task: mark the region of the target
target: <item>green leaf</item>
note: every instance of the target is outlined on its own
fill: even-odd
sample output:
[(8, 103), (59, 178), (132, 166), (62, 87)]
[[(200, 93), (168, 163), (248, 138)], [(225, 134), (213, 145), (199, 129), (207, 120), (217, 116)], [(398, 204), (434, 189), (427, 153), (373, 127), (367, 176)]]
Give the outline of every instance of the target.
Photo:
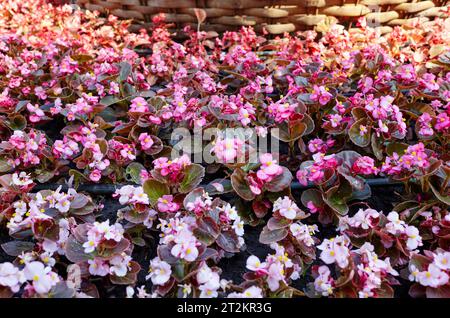
[(37, 171), (36, 179), (41, 183), (45, 183), (47, 182), (54, 177), (55, 174), (54, 171), (47, 171), (37, 170), (36, 173)]
[(277, 176), (269, 182), (268, 182), (264, 185), (265, 189), (266, 189), (271, 192), (279, 192), (288, 187), (289, 187), (292, 181), (293, 177), (291, 172), (286, 167), (282, 167), (283, 173)]
[(224, 231), (218, 236), (216, 241), (217, 245), (226, 251), (230, 253), (235, 253), (239, 252), (238, 244), (239, 244), (238, 238), (234, 231), (232, 230), (226, 230), (228, 231)]
[(408, 147), (408, 144), (404, 143), (396, 142), (391, 142), (387, 145), (386, 150), (387, 154), (390, 156), (392, 156), (394, 152), (401, 156), (403, 155)]
[(118, 65), (120, 65), (120, 69), (119, 80), (122, 82), (126, 80), (129, 76), (131, 74), (132, 66), (127, 62), (122, 62)]
[(18, 102), (16, 106), (15, 111), (17, 113), (21, 111), (30, 101), (28, 100), (22, 100)]
[(215, 242), (216, 238), (218, 237), (220, 233), (220, 229), (219, 227), (214, 220), (210, 217), (204, 217), (201, 219), (197, 220), (197, 226), (193, 231), (194, 234), (198, 240), (204, 243), (208, 246)]
[(372, 150), (375, 156), (378, 160), (382, 160), (384, 159), (382, 147), (382, 142), (381, 138), (378, 138), (374, 132), (371, 137), (371, 144)]
[[(350, 140), (356, 145), (360, 147), (365, 147), (369, 145), (371, 140), (370, 138), (371, 134), (370, 131), (370, 127), (367, 123), (367, 119), (359, 119), (351, 126), (348, 133), (349, 133)], [(363, 125), (367, 128), (367, 132), (361, 136), (360, 131), (360, 126)]]
[(140, 175), (142, 170), (146, 170), (144, 166), (141, 164), (137, 162), (131, 162), (127, 167), (125, 171), (126, 177), (127, 180), (137, 184), (139, 184), (141, 183), (141, 179)]
[(78, 192), (72, 201), (71, 200), (70, 208), (77, 209), (83, 208), (85, 206), (89, 203), (89, 199), (86, 195), (79, 193)]
[(163, 195), (167, 195), (170, 194), (170, 190), (167, 184), (161, 182), (154, 179), (149, 179), (144, 182), (143, 187), (144, 192), (146, 193), (148, 197), (151, 204), (154, 205), (157, 203), (158, 199), (162, 197)]
[(179, 191), (182, 193), (187, 193), (194, 189), (197, 185), (199, 185), (203, 178), (205, 174), (205, 168), (198, 164), (191, 164), (185, 168), (184, 173), (185, 175), (179, 186)]
[(66, 298), (73, 298), (75, 294), (75, 290), (73, 289), (68, 287), (66, 282), (59, 282), (54, 286), (52, 287), (48, 294), (49, 298), (59, 298), (57, 299)]
[[(289, 142), (294, 141), (300, 138), (307, 131), (308, 126), (299, 119), (291, 121), (287, 122), (284, 122), (278, 125), (275, 129), (271, 129), (271, 133), (273, 137), (285, 142)], [(310, 131), (312, 127), (309, 127), (308, 131)]]
[(15, 130), (23, 130), (27, 125), (27, 121), (25, 117), (19, 114), (9, 118), (5, 122), (5, 123), (10, 129)]
[(74, 188), (77, 188), (81, 181), (85, 181), (88, 180), (86, 176), (79, 171), (74, 169), (70, 169), (72, 170), (69, 170), (69, 175), (74, 177)]
[(113, 96), (106, 96), (100, 100), (100, 104), (104, 105), (105, 106), (110, 106), (115, 104), (121, 101), (121, 99), (117, 97)]
[(347, 204), (347, 200), (351, 197), (352, 193), (352, 188), (348, 182), (344, 182), (339, 185), (333, 187), (328, 190), (323, 198), (326, 203), (336, 212), (341, 215), (345, 215), (348, 213), (349, 209)]
[(246, 174), (239, 168), (235, 170), (231, 176), (231, 183), (234, 190), (239, 196), (245, 200), (250, 201), (254, 199), (256, 195), (252, 192), (246, 179), (245, 180)]
[(70, 262), (76, 263), (86, 261), (92, 258), (90, 255), (84, 253), (84, 249), (81, 243), (76, 240), (74, 236), (70, 235), (68, 239), (66, 245), (65, 255)]
[(269, 245), (269, 244), (277, 242), (285, 238), (288, 234), (288, 230), (285, 228), (280, 229), (271, 231), (267, 228), (269, 227), (264, 227), (260, 235), (259, 240), (261, 243)]
[(2, 249), (6, 252), (5, 253), (11, 256), (17, 256), (21, 254), (23, 252), (27, 252), (32, 251), (35, 245), (33, 242), (17, 241), (11, 241), (1, 245)]
[(0, 158), (0, 173), (6, 172), (10, 171), (13, 167), (10, 165), (9, 164), (7, 160), (5, 159), (7, 158)]
[(302, 192), (301, 199), (302, 205), (306, 207), (308, 203), (308, 202), (312, 201), (313, 204), (317, 207), (321, 207), (325, 204), (324, 203), (321, 192), (319, 190), (315, 189), (308, 189)]
[(430, 182), (429, 184), (432, 191), (438, 200), (439, 200), (444, 203), (448, 205), (450, 205), (450, 196), (448, 195), (444, 195), (440, 194), (440, 193)]
[(231, 182), (229, 179), (219, 178), (212, 181), (204, 187), (205, 191), (209, 193), (211, 195), (222, 194), (227, 193), (233, 191), (232, 184), (231, 186)]
[(292, 224), (292, 220), (291, 220), (284, 218), (278, 219), (274, 217), (270, 218), (267, 224), (267, 228), (271, 231), (272, 231), (280, 229), (285, 228)]

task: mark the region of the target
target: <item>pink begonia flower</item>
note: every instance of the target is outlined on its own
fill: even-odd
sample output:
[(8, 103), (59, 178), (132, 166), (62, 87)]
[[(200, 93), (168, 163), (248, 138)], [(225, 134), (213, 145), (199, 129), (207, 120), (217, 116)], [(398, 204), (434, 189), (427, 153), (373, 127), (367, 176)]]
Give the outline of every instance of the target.
[(256, 173), (252, 171), (247, 176), (247, 182), (248, 180), (250, 190), (256, 195), (258, 195), (262, 193), (262, 189), (264, 185), (264, 181), (259, 178), (258, 178)]
[(273, 117), (275, 121), (275, 122), (279, 123), (283, 122), (287, 120), (295, 113), (295, 109), (297, 108), (298, 104), (294, 103), (294, 104), (281, 100), (274, 103), (269, 104), (267, 111), (268, 111), (269, 116)]
[(117, 189), (113, 195), (113, 197), (115, 197), (119, 196), (119, 203), (123, 205), (124, 205), (130, 202), (134, 194), (134, 187), (130, 185), (126, 185), (118, 189)]
[(282, 264), (280, 263), (274, 263), (269, 266), (267, 276), (267, 280), (268, 286), (271, 291), (277, 291), (280, 286), (280, 281), (284, 281), (284, 268)]
[(111, 83), (110, 81), (110, 85), (109, 94), (112, 95), (119, 94), (120, 92), (120, 88), (118, 83), (112, 81)]
[(436, 119), (435, 129), (439, 131), (441, 131), (448, 130), (450, 127), (450, 117), (446, 114), (448, 113), (442, 113), (438, 115)]
[(131, 100), (130, 111), (133, 112), (145, 113), (149, 111), (148, 104), (146, 100), (144, 98), (140, 97), (137, 97)]
[(191, 201), (186, 204), (186, 209), (189, 211), (194, 213), (199, 216), (203, 215), (203, 213), (208, 211), (211, 207), (212, 203), (212, 199), (207, 192), (203, 192), (201, 196), (196, 197), (194, 201), (193, 202)]
[(359, 158), (354, 162), (352, 167), (352, 171), (357, 174), (367, 175), (376, 174), (378, 173), (378, 168), (375, 167), (375, 160), (367, 156), (364, 156)]
[(315, 213), (319, 212), (321, 209), (320, 207), (316, 207), (314, 203), (312, 202), (314, 201), (308, 201), (307, 203), (307, 207), (310, 211), (310, 212), (314, 214)]
[(314, 138), (316, 139), (312, 139), (308, 144), (308, 148), (310, 152), (315, 153), (319, 152), (324, 153), (326, 153), (328, 149), (334, 145), (335, 143), (336, 142), (332, 139), (328, 139), (325, 141), (319, 138)]
[(196, 275), (197, 282), (200, 284), (204, 284), (211, 280), (216, 273), (205, 263), (207, 262), (202, 262), (200, 266)]
[(62, 213), (67, 213), (70, 208), (71, 203), (70, 199), (69, 201), (70, 196), (62, 193), (54, 193), (53, 196), (56, 203), (55, 203), (54, 207)]
[(54, 142), (52, 151), (55, 155), (55, 156), (59, 157), (63, 159), (71, 159), (72, 157), (73, 156), (79, 152), (79, 148), (78, 143), (65, 137), (64, 138), (63, 140), (57, 140)]
[(36, 86), (34, 90), (37, 97), (42, 100), (46, 100), (47, 99), (47, 95), (45, 89), (43, 87), (39, 86)]
[(149, 204), (149, 200), (148, 196), (144, 191), (142, 186), (137, 186), (135, 187), (134, 188), (133, 195), (130, 201), (131, 203), (136, 204), (140, 204), (147, 205)]
[(240, 217), (237, 217), (234, 221), (232, 227), (233, 230), (235, 231), (236, 235), (240, 237), (244, 235), (244, 221), (241, 220)]
[(404, 155), (400, 157), (395, 152), (391, 157), (387, 157), (381, 169), (382, 172), (393, 175), (398, 174), (404, 171), (413, 171), (417, 168), (422, 169), (429, 167), (430, 163), (428, 159), (428, 156), (422, 143), (417, 143), (419, 144), (409, 146), (406, 150)]
[(339, 127), (341, 125), (343, 117), (338, 114), (331, 114), (333, 115), (329, 115), (329, 119), (330, 123), (333, 128)]
[(198, 287), (201, 292), (200, 293), (199, 298), (216, 298), (218, 295), (218, 290), (221, 286), (220, 281), (220, 277), (217, 272), (212, 272), (211, 274), (211, 278), (206, 282)]
[(397, 71), (397, 77), (401, 80), (406, 83), (411, 83), (415, 81), (416, 81), (416, 73), (413, 65), (409, 64), (407, 64), (399, 67), (399, 68)]
[(324, 176), (324, 172), (321, 168), (313, 166), (312, 166), (309, 171), (309, 175), (308, 177), (310, 182), (320, 182), (322, 181)]
[(317, 102), (318, 102), (322, 105), (326, 105), (331, 99), (333, 97), (331, 93), (329, 93), (328, 88), (323, 87), (325, 86), (320, 86), (314, 85), (313, 88), (313, 92), (310, 96), (311, 100)]
[(442, 270), (446, 271), (450, 270), (450, 252), (444, 252), (446, 251), (442, 252), (438, 252), (434, 257), (433, 263)]
[(367, 134), (368, 130), (366, 126), (365, 125), (361, 125), (360, 124), (359, 131), (360, 136), (365, 136), (363, 135)]
[(268, 132), (268, 131), (267, 127), (259, 126), (257, 126), (255, 127), (256, 133), (259, 137), (265, 138), (267, 136)]
[(295, 203), (286, 196), (282, 197), (284, 198), (279, 198), (274, 202), (273, 209), (274, 211), (278, 211), (280, 215), (288, 219), (292, 220), (296, 218), (297, 214), (297, 213), (302, 212), (301, 211)]
[(115, 255), (109, 260), (110, 268), (110, 274), (120, 277), (124, 277), (127, 273), (130, 268), (130, 264), (131, 258), (130, 256), (124, 253), (123, 253), (119, 255)]
[(366, 230), (375, 226), (374, 221), (375, 223), (378, 219), (380, 215), (376, 210), (370, 209), (362, 210), (364, 209), (359, 209), (357, 213), (353, 216), (351, 217), (347, 217), (346, 223), (352, 227), (355, 228), (362, 228), (360, 229)]
[(20, 186), (20, 187), (29, 185), (33, 183), (33, 181), (30, 176), (26, 172), (22, 171), (19, 174), (16, 172), (13, 173), (12, 178), (12, 183), (15, 185)]
[(153, 161), (154, 168), (160, 170), (160, 172), (162, 176), (166, 176), (173, 173), (178, 173), (183, 169), (191, 164), (191, 162), (188, 156), (187, 155), (183, 155), (183, 156), (170, 160), (166, 157), (160, 157)]
[(121, 151), (120, 149), (120, 154), (124, 159), (133, 160), (136, 158), (135, 151), (134, 147), (132, 145), (128, 144), (123, 144)]
[(243, 126), (247, 126), (251, 121), (252, 119), (254, 120), (255, 118), (254, 113), (255, 115), (255, 111), (252, 105), (251, 107), (243, 107), (239, 109), (239, 115), (238, 119), (241, 123)]
[(260, 158), (261, 165), (258, 171), (257, 172), (257, 176), (260, 180), (264, 181), (269, 182), (275, 177), (283, 173), (283, 171), (282, 167), (278, 165), (276, 160), (274, 160), (272, 154), (268, 153), (264, 154), (261, 154), (259, 160)]
[(405, 230), (406, 225), (404, 221), (399, 219), (399, 214), (395, 211), (393, 211), (388, 214), (387, 219), (389, 221), (385, 226), (386, 230), (390, 233), (394, 235), (396, 235), (404, 232)]
[(334, 281), (332, 277), (331, 278), (331, 273), (329, 269), (326, 265), (323, 265), (319, 267), (317, 271), (318, 275), (315, 279), (314, 282), (314, 287), (317, 292), (323, 296), (328, 296), (332, 294), (333, 292), (333, 287)]
[(350, 257), (350, 253), (348, 247), (349, 242), (347, 238), (343, 236), (338, 236), (330, 240), (325, 238), (323, 241), (317, 248), (322, 251), (320, 255), (320, 259), (329, 265), (335, 263), (341, 268), (345, 268), (348, 266), (349, 262), (348, 258)]
[(407, 248), (410, 250), (414, 250), (423, 245), (422, 242), (422, 238), (419, 234), (419, 230), (416, 227), (412, 226), (407, 226), (405, 230), (405, 234), (406, 234), (408, 238), (407, 241)]
[(98, 276), (102, 276), (102, 277), (107, 275), (110, 273), (110, 269), (107, 261), (104, 260), (100, 258), (95, 257), (94, 259), (90, 259), (88, 260), (89, 268), (89, 273), (92, 275)]
[(425, 168), (429, 166), (428, 156), (425, 151), (425, 146), (421, 143), (417, 143), (419, 144), (408, 146), (408, 147), (405, 153), (401, 158), (399, 161), (401, 161), (404, 167), (408, 169), (414, 166), (421, 168)]
[(109, 224), (109, 220), (105, 221), (100, 223), (96, 222), (89, 226), (87, 233), (87, 241), (83, 244), (84, 252), (88, 254), (93, 252), (99, 244), (100, 244), (104, 241), (113, 240), (119, 243), (123, 238), (124, 229), (120, 223), (116, 223), (112, 225)]
[(25, 149), (26, 145), (25, 133), (24, 132), (19, 130), (15, 130), (13, 134), (9, 139), (8, 141), (16, 148), (19, 150), (21, 150)]
[(360, 80), (358, 83), (358, 88), (361, 92), (365, 94), (370, 92), (372, 90), (374, 82), (372, 78), (367, 76), (360, 79)]
[(256, 286), (251, 286), (243, 291), (242, 293), (233, 292), (233, 293), (228, 294), (227, 298), (263, 298), (263, 293), (262, 289)]
[(434, 74), (430, 73), (425, 73), (419, 81), (419, 85), (427, 90), (431, 91), (435, 91), (439, 89), (439, 84), (436, 83), (436, 77)]
[(45, 267), (43, 263), (36, 261), (32, 261), (34, 262), (27, 263), (23, 271), (26, 279), (32, 282), (32, 285), (35, 291), (39, 294), (44, 294), (49, 292), (53, 286), (54, 286), (60, 281), (56, 273), (51, 272), (51, 267)]
[(31, 114), (29, 117), (29, 120), (34, 123), (39, 122), (45, 115), (43, 111), (39, 108), (39, 105), (33, 105), (29, 103), (27, 105), (28, 112), (29, 110)]
[(174, 202), (173, 201), (173, 196), (171, 195), (163, 195), (162, 197), (158, 199), (157, 207), (160, 212), (177, 212), (180, 207), (178, 203)]
[(96, 169), (94, 169), (89, 175), (89, 179), (94, 182), (98, 182), (101, 179), (102, 175), (100, 170)]
[(154, 143), (154, 142), (149, 134), (145, 133), (141, 133), (138, 139), (143, 150), (147, 150), (151, 148)]
[(305, 170), (298, 170), (296, 174), (297, 180), (298, 178), (299, 183), (305, 186), (308, 184), (308, 180), (307, 178), (308, 172)]
[(197, 242), (195, 238), (192, 233), (186, 230), (182, 230), (176, 237), (174, 241), (176, 244), (172, 247), (171, 252), (172, 255), (181, 259), (191, 262), (196, 259), (198, 255)]
[(235, 161), (236, 158), (238, 161), (243, 154), (245, 142), (239, 138), (227, 138), (223, 139), (219, 137), (212, 150), (218, 158), (220, 162), (225, 163), (231, 163)]
[(431, 115), (427, 113), (423, 113), (418, 119), (417, 123), (418, 123), (420, 129), (419, 130), (419, 134), (423, 136), (431, 136), (434, 134), (434, 130), (432, 128), (432, 119)]
[(154, 285), (164, 285), (170, 279), (171, 275), (172, 272), (171, 267), (168, 263), (159, 259), (159, 257), (157, 257), (150, 261), (149, 273), (146, 277), (147, 280), (150, 279)]
[(311, 235), (315, 233), (318, 229), (316, 225), (309, 226), (298, 222), (297, 223), (290, 224), (289, 229), (293, 236), (300, 242), (307, 246), (313, 246), (315, 242), (314, 241), (313, 237)]
[(434, 288), (448, 284), (449, 278), (448, 274), (443, 271), (437, 266), (433, 263), (432, 263), (428, 265), (428, 269), (426, 271), (420, 272), (417, 274), (417, 278), (419, 282), (422, 286), (428, 286)]
[(11, 263), (10, 262), (6, 262), (4, 263), (0, 263), (0, 286), (4, 286), (8, 287), (12, 290), (11, 291), (15, 293), (19, 291), (20, 287), (26, 280), (26, 279), (23, 273), (16, 267)]
[(259, 259), (259, 258), (253, 255), (249, 256), (246, 262), (246, 268), (252, 271), (254, 271), (261, 274), (267, 274), (268, 272), (266, 268), (267, 264), (268, 263), (262, 262)]

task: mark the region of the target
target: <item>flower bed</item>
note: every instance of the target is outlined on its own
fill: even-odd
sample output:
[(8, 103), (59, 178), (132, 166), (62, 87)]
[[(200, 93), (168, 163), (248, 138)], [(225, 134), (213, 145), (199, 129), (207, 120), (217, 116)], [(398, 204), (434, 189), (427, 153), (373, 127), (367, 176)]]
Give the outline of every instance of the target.
[[(0, 115), (0, 236), (3, 250), (0, 261), (0, 296), (5, 297), (105, 297), (116, 296), (141, 297), (386, 297), (407, 293), (413, 297), (450, 297), (449, 191), (450, 19), (440, 19), (421, 25), (399, 28), (382, 37), (361, 20), (359, 29), (349, 32), (334, 24), (320, 34), (310, 31), (268, 40), (247, 28), (215, 38), (208, 33), (185, 29), (190, 38), (182, 43), (173, 41), (162, 16), (154, 19), (154, 32), (134, 34), (127, 31), (128, 22), (113, 17), (99, 18), (96, 13), (75, 11), (70, 6), (54, 7), (40, 0), (23, 2), (13, 0), (0, 4), (0, 68), (1, 78)], [(380, 178), (387, 178), (396, 185), (384, 190), (370, 187)], [(89, 193), (92, 188), (102, 195)]]

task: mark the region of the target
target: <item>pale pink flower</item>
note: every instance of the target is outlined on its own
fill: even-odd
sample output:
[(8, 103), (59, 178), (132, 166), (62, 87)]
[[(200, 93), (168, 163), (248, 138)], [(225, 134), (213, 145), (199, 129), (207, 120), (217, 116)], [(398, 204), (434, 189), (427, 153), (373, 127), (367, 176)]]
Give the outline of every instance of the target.
[(147, 280), (150, 279), (154, 285), (163, 285), (170, 279), (171, 275), (172, 272), (171, 267), (168, 263), (159, 259), (159, 257), (157, 257), (150, 261), (149, 273), (146, 277)]
[(141, 133), (138, 139), (143, 150), (147, 150), (151, 148), (154, 143), (154, 142), (149, 134), (145, 133)]
[(268, 153), (264, 154), (261, 154), (259, 160), (260, 158), (261, 165), (257, 173), (258, 178), (263, 181), (269, 182), (275, 177), (281, 174), (282, 174), (283, 170), (281, 166), (278, 165), (276, 160), (274, 160), (272, 154)]
[(322, 105), (326, 105), (331, 99), (333, 94), (329, 93), (328, 88), (321, 86), (314, 85), (313, 88), (313, 92), (310, 96), (311, 100), (318, 102)]
[(162, 197), (158, 199), (157, 207), (160, 212), (175, 212), (179, 210), (179, 204), (175, 202), (173, 202), (173, 196), (171, 195), (163, 195)]

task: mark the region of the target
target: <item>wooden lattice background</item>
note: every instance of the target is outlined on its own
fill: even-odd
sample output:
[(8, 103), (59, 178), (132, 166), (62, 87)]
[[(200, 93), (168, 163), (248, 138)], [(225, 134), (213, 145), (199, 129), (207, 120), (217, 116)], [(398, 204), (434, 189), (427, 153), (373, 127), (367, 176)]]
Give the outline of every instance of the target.
[(351, 26), (362, 16), (366, 17), (369, 25), (380, 28), (383, 33), (391, 31), (393, 26), (402, 25), (418, 20), (424, 23), (438, 17), (443, 17), (448, 10), (449, 0), (347, 0), (77, 0), (78, 4), (84, 8), (113, 14), (121, 18), (133, 20), (132, 28), (136, 30), (143, 27), (151, 28), (152, 17), (163, 12), (168, 22), (172, 22), (178, 30), (188, 24), (196, 27), (197, 20), (194, 8), (202, 8), (206, 13), (206, 19), (202, 26), (202, 30), (222, 32), (228, 30), (234, 30), (243, 26), (252, 26), (258, 31), (265, 30), (271, 34), (275, 34), (315, 28), (319, 24), (337, 19), (340, 23)]

